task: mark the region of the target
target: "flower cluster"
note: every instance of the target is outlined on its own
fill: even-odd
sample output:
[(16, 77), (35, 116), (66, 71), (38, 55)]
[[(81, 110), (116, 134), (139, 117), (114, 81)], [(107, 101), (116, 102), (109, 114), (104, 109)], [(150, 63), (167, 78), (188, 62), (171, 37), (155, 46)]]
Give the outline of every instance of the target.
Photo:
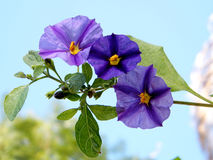
[(161, 126), (163, 121), (168, 118), (173, 101), (170, 90), (165, 83), (162, 78), (155, 76), (157, 70), (150, 66), (146, 67), (137, 65), (141, 60), (141, 53), (137, 44), (124, 35), (118, 35), (114, 34), (106, 36), (102, 36), (102, 30), (99, 24), (92, 20), (84, 16), (75, 16), (77, 17), (67, 19), (55, 25), (46, 27), (40, 41), (39, 47), (40, 49), (39, 55), (44, 59), (48, 59), (58, 57), (62, 59), (70, 65), (74, 65), (78, 66), (87, 61), (93, 66), (98, 77), (103, 79), (108, 80), (114, 77), (118, 77), (118, 82), (114, 87), (117, 97), (117, 109), (118, 119), (128, 126), (136, 128), (139, 127), (143, 129)]

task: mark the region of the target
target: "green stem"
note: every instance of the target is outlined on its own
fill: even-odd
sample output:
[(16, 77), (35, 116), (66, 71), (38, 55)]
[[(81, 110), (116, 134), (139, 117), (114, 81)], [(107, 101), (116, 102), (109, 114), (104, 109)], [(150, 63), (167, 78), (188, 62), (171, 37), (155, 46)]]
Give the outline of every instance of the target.
[(38, 78), (30, 82), (29, 85), (30, 85), (37, 81), (48, 77), (49, 76), (45, 76)]
[(57, 72), (55, 68), (54, 72), (58, 77), (59, 78), (62, 83), (63, 81)]
[(213, 107), (213, 104), (200, 103), (192, 102), (178, 101), (173, 101), (174, 104), (187, 105), (193, 106), (206, 107)]
[(77, 66), (77, 71), (79, 74), (79, 66)]
[(190, 90), (186, 90), (189, 92), (199, 98), (211, 104), (213, 104), (213, 102), (202, 96), (196, 92), (194, 91), (190, 88), (188, 89)]
[(65, 83), (63, 81), (59, 80), (56, 78), (50, 75), (49, 75), (45, 72), (42, 73), (44, 74), (48, 77), (60, 83)]

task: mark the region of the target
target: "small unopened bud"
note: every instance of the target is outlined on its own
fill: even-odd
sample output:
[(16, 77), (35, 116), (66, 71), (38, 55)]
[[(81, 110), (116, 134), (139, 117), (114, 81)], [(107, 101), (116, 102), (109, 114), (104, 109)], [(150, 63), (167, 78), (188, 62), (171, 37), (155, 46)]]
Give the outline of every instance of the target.
[(31, 74), (27, 74), (26, 77), (28, 79), (33, 80), (33, 78)]
[(69, 88), (63, 85), (61, 88), (63, 91), (67, 91), (68, 89)]
[(47, 67), (52, 70), (55, 70), (55, 68), (53, 60), (49, 59), (45, 59), (45, 63), (46, 67)]
[(85, 89), (87, 87), (84, 85), (83, 84), (82, 89)]
[(47, 93), (46, 92), (46, 96), (48, 99), (52, 98), (53, 94), (54, 96), (55, 91), (56, 90), (52, 91), (51, 91)]
[(90, 90), (89, 92), (88, 90), (88, 97), (91, 98), (92, 98), (95, 93), (95, 91), (94, 90)]
[(59, 91), (55, 93), (54, 96), (56, 99), (61, 99), (65, 98), (66, 94), (62, 91)]

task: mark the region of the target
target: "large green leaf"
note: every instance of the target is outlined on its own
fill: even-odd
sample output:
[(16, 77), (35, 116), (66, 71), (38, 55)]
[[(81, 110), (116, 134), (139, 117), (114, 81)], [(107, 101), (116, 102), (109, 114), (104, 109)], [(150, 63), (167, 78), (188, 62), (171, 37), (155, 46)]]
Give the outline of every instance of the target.
[(37, 51), (29, 51), (28, 54), (23, 57), (24, 62), (32, 68), (33, 66), (42, 65), (44, 64), (44, 61), (40, 56)]
[(78, 109), (74, 108), (72, 109), (70, 109), (63, 112), (57, 116), (57, 119), (62, 120), (69, 120), (70, 119), (77, 113)]
[(203, 97), (194, 91), (189, 87), (185, 81), (177, 72), (174, 67), (171, 63), (166, 55), (162, 46), (153, 45), (143, 41), (135, 38), (131, 36), (129, 36), (129, 38), (137, 43), (141, 52), (142, 52), (141, 57), (142, 59), (139, 65), (146, 66), (153, 64), (155, 66), (153, 67), (157, 69), (157, 75), (163, 78), (166, 83), (171, 89), (171, 91), (179, 91), (184, 90), (189, 92), (200, 98), (205, 101), (209, 103), (213, 103), (209, 100)]
[(117, 117), (116, 107), (101, 105), (89, 105), (89, 107), (96, 117), (97, 119), (102, 120), (109, 120), (114, 118)]
[(82, 112), (76, 124), (75, 129), (75, 134), (77, 143), (82, 151), (84, 153), (89, 157), (96, 157), (99, 155), (101, 148), (102, 141), (100, 136), (99, 133), (99, 129), (98, 125), (96, 121), (93, 117), (91, 113), (85, 105), (82, 110)]
[(5, 98), (4, 105), (4, 110), (9, 120), (13, 121), (16, 116), (21, 109), (26, 99), (28, 92), (29, 88), (27, 84), (26, 86), (21, 86), (12, 90)]
[(82, 66), (82, 71), (85, 76), (87, 84), (88, 84), (92, 77), (92, 73), (93, 74), (91, 66), (87, 63), (84, 63)]
[(81, 73), (74, 73), (76, 74), (72, 74), (67, 80), (67, 81), (69, 84), (69, 88), (72, 93), (76, 93), (80, 88), (81, 90), (81, 88), (84, 84), (86, 80), (85, 81), (85, 76)]

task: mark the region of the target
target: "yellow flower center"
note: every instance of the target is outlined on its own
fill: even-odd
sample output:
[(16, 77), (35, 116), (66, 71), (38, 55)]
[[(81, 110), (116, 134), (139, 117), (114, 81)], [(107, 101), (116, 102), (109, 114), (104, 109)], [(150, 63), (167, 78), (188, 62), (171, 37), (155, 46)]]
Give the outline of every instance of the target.
[(148, 93), (144, 92), (143, 92), (138, 96), (142, 99), (140, 99), (140, 104), (143, 103), (147, 104), (148, 105), (151, 97), (150, 96)]
[(80, 50), (77, 44), (77, 46), (76, 46), (74, 41), (72, 41), (70, 45), (70, 49), (69, 47), (70, 51), (70, 53), (73, 55), (79, 54), (78, 53)]
[(116, 54), (115, 54), (109, 58), (110, 65), (118, 65), (120, 61), (121, 58), (118, 58), (120, 57)]

